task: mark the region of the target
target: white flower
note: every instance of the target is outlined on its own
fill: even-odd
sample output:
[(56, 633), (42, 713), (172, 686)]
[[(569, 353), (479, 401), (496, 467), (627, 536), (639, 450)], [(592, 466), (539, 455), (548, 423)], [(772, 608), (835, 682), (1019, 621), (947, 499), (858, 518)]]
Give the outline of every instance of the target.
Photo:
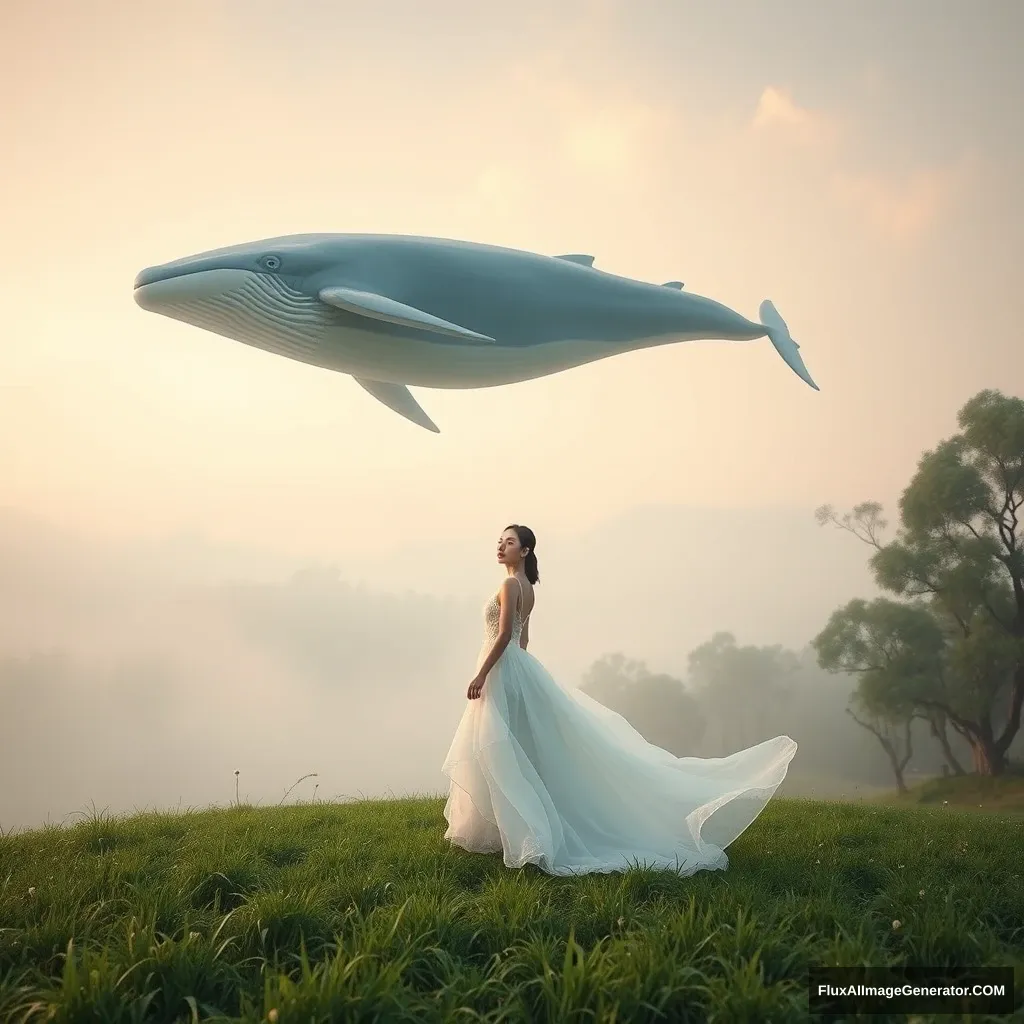
[(893, 930), (899, 930), (902, 926), (902, 922), (897, 919), (892, 922), (892, 926)]

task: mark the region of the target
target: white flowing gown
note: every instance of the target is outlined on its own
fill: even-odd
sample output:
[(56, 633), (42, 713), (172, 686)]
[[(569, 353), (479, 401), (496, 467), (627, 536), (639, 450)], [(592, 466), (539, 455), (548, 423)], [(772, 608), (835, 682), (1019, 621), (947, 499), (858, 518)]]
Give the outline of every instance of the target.
[[(468, 702), (442, 769), (451, 784), (445, 811), (447, 840), (470, 852), (503, 854), (504, 865), (515, 869), (530, 862), (551, 875), (620, 871), (635, 865), (670, 869), (686, 876), (702, 869), (724, 869), (729, 863), (724, 850), (755, 820), (783, 781), (798, 744), (782, 735), (722, 758), (678, 757), (646, 741), (625, 719), (578, 690), (569, 691), (559, 686), (537, 659), (519, 646), (523, 624), (521, 594), (513, 618), (512, 638), (487, 677), (481, 698)], [(484, 607), (485, 636), (478, 668), (498, 636), (500, 603), (496, 593)]]

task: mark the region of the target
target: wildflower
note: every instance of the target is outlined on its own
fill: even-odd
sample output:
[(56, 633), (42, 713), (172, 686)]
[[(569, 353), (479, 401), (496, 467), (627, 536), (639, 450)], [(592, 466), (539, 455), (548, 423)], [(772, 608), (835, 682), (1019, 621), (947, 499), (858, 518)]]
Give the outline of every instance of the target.
[(902, 922), (897, 919), (892, 922), (892, 926), (893, 930), (899, 930), (902, 926)]
[(34, 897), (34, 896), (36, 892), (36, 887), (32, 886), (28, 888), (28, 893), (29, 897)]

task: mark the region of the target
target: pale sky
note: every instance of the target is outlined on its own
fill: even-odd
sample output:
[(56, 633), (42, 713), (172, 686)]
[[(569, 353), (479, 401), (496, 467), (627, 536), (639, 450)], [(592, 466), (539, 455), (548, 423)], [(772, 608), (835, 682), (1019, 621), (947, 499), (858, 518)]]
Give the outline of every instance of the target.
[[(812, 523), (816, 505), (878, 499), (892, 507), (923, 451), (954, 431), (956, 409), (983, 387), (1024, 394), (1021, 237), (1024, 232), (1024, 4), (1017, 1), (890, 0), (522, 3), (184, 0), (174, 3), (40, 1), (5, 5), (0, 47), (0, 555), (0, 657), (68, 652), (70, 687), (114, 675), (128, 687), (86, 704), (132, 735), (170, 703), (190, 722), (197, 701), (228, 716), (245, 707), (243, 727), (219, 736), (190, 783), (132, 775), (85, 730), (81, 755), (53, 753), (46, 707), (18, 741), (38, 759), (38, 788), (0, 816), (24, 821), (98, 801), (221, 799), (236, 767), (263, 773), (260, 792), (278, 794), (297, 774), (318, 767), (326, 794), (401, 785), (431, 787), (462, 705), (479, 629), (476, 608), (497, 576), (492, 554), (499, 529), (514, 519), (538, 531), (543, 587), (532, 648), (568, 686), (599, 656), (617, 650), (683, 674), (689, 649), (725, 628), (745, 642), (803, 647), (840, 603), (871, 590), (863, 548)], [(139, 310), (131, 293), (139, 269), (207, 249), (281, 234), (329, 231), (431, 234), (556, 253), (594, 253), (599, 268), (655, 282), (674, 279), (751, 317), (769, 296), (789, 324), (821, 393), (804, 386), (764, 339), (747, 345), (685, 344), (628, 354), (532, 382), (481, 391), (414, 391), (442, 434), (421, 430), (378, 404), (347, 377), (298, 364)], [(172, 579), (286, 578), (290, 558), (334, 565), (371, 595), (412, 591), (458, 597), (427, 650), (400, 729), (378, 706), (394, 679), (408, 679), (402, 644), (426, 644), (411, 605), (391, 638), (383, 611), (362, 648), (327, 645), (346, 673), (322, 705), (317, 683), (243, 627), (248, 592), (181, 597)], [(165, 726), (175, 750), (200, 752), (190, 725)], [(276, 625), (304, 653), (302, 616)]]
[[(954, 428), (955, 409), (979, 388), (1024, 389), (1020, 320), (1024, 73), (1018, 58), (1024, 7), (1016, 2), (570, 2), (515, 5), (307, 2), (51, 3), (11, 5), (0, 47), (4, 157), (2, 162), (0, 502), (103, 533), (157, 534), (191, 527), (227, 541), (267, 541), (304, 553), (389, 549), (410, 536), (472, 535), (487, 547), (510, 516), (546, 529), (587, 528), (638, 504), (799, 505), (895, 497), (923, 449)], [(622, 356), (531, 383), (474, 392), (416, 392), (442, 434), (419, 430), (373, 401), (347, 377), (297, 364), (137, 309), (130, 286), (139, 268), (216, 246), (298, 231), (378, 231), (459, 237), (546, 252), (591, 252), (602, 268), (649, 280), (675, 279), (750, 316), (770, 296), (788, 322), (822, 391), (814, 394), (787, 369), (768, 343), (681, 345)]]

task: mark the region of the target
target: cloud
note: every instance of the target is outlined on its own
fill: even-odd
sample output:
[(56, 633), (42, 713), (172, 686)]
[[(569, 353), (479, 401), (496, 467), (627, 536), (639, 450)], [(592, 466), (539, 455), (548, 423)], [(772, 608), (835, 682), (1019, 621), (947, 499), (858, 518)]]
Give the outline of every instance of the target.
[[(607, 89), (601, 82), (581, 80), (555, 58), (541, 56), (518, 65), (496, 83), (488, 99), (493, 124), (502, 128), (505, 138), (493, 142), (470, 190), (474, 204), (511, 211), (535, 208), (545, 193), (554, 193), (569, 180), (603, 198), (623, 189), (658, 192), (671, 183), (686, 181), (689, 189), (757, 192), (757, 178), (769, 183), (788, 177), (800, 193), (818, 197), (837, 217), (852, 216), (857, 230), (895, 244), (909, 244), (922, 237), (945, 213), (955, 198), (962, 168), (925, 166), (903, 176), (870, 165), (872, 145), (858, 125), (839, 113), (802, 104), (784, 84), (766, 84), (745, 120), (714, 124), (705, 109), (683, 111), (637, 91)], [(742, 171), (755, 151), (757, 172)]]
[(799, 105), (785, 88), (767, 85), (762, 91), (749, 126), (751, 130), (764, 138), (770, 137), (812, 146), (825, 161), (826, 188), (833, 201), (859, 218), (876, 234), (895, 242), (909, 242), (923, 235), (947, 210), (965, 173), (966, 166), (922, 167), (901, 178), (878, 171), (852, 171), (848, 168), (854, 159), (854, 146), (864, 144), (855, 131), (837, 117)]
[(764, 134), (771, 132), (783, 134), (790, 139), (795, 138), (802, 142), (823, 144), (833, 142), (838, 134), (838, 125), (834, 119), (819, 111), (815, 111), (797, 104), (787, 90), (773, 86), (766, 86), (760, 95), (751, 124), (752, 130)]

